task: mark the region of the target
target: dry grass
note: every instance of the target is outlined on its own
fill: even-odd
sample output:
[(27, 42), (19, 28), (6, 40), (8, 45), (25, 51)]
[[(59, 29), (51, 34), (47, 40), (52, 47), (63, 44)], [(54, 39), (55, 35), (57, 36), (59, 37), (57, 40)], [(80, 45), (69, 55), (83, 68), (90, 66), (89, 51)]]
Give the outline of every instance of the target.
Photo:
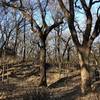
[[(99, 89), (99, 88), (97, 92), (91, 92), (89, 93), (85, 96), (81, 96), (80, 85), (80, 70), (76, 70), (76, 68), (72, 68), (72, 67), (62, 69), (60, 75), (59, 73), (59, 69), (56, 67), (52, 67), (51, 69), (47, 70), (47, 76), (48, 88), (42, 87), (37, 87), (40, 78), (39, 75), (39, 67), (35, 67), (30, 64), (21, 64), (17, 65), (9, 66), (8, 70), (8, 74), (6, 70), (4, 76), (4, 81), (0, 83), (0, 100), (100, 100)], [(2, 77), (2, 69), (1, 72), (0, 77)], [(8, 76), (8, 77), (5, 76), (9, 75)]]

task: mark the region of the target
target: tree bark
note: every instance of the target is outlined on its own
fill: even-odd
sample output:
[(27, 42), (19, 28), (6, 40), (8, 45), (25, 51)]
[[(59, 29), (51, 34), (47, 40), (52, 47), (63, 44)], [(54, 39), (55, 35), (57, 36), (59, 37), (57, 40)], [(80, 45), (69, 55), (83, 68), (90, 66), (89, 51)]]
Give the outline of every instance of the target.
[[(92, 17), (91, 8), (96, 2), (100, 2), (100, 1), (93, 2), (93, 0), (90, 0), (89, 5), (88, 7), (88, 5), (86, 1), (87, 0), (80, 0), (82, 7), (85, 13), (87, 19), (86, 22), (86, 28), (83, 35), (83, 43), (81, 44), (78, 39), (77, 31), (74, 24), (75, 20), (75, 10), (74, 6), (75, 8), (74, 2), (75, 4), (74, 0), (67, 0), (69, 1), (68, 5), (69, 3), (69, 9), (66, 8), (63, 2), (63, 0), (58, 0), (60, 6), (63, 12), (65, 17), (66, 17), (68, 24), (69, 29), (72, 37), (72, 39), (75, 45), (78, 50), (79, 57), (79, 61), (81, 68), (81, 88), (83, 93), (85, 93), (85, 92), (88, 88), (86, 87), (90, 86), (89, 84), (91, 83), (90, 80), (91, 82), (90, 78), (89, 67), (88, 63), (89, 53), (91, 49), (91, 46), (95, 38), (99, 35), (100, 31), (100, 15), (97, 14), (98, 16), (95, 24), (94, 27), (92, 34), (91, 36), (92, 22)], [(76, 0), (77, 3), (78, 0)]]
[(91, 88), (91, 84), (90, 71), (90, 67), (88, 63), (89, 58), (90, 48), (86, 47), (80, 47), (82, 48), (78, 48), (79, 61), (81, 69), (81, 90), (83, 94), (86, 94)]
[(69, 47), (68, 46), (67, 55), (67, 59), (68, 63), (70, 60), (70, 52), (71, 48)]
[(23, 46), (24, 44), (23, 53), (23, 62), (25, 62), (26, 58), (26, 40), (25, 42), (26, 36), (26, 28), (25, 23), (26, 25), (26, 20), (24, 18), (24, 35)]
[(41, 62), (40, 69), (40, 81), (39, 86), (47, 86), (46, 75), (46, 47), (45, 40), (41, 39), (41, 43), (40, 54), (40, 64)]

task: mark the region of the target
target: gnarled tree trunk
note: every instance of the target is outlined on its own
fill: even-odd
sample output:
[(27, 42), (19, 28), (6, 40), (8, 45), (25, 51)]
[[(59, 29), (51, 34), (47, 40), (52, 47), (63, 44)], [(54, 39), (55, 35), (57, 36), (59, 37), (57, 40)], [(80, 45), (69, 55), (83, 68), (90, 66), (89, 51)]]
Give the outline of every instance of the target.
[[(96, 20), (92, 34), (91, 35), (92, 28), (93, 24), (92, 26), (93, 21), (92, 18), (93, 20), (91, 9), (94, 4), (98, 2), (100, 2), (99, 0), (96, 2), (95, 2), (92, 0), (89, 1), (89, 6), (86, 1), (87, 0), (80, 0), (82, 7), (85, 13), (86, 19), (86, 26), (85, 31), (81, 32), (83, 31), (80, 32), (83, 33), (83, 40), (81, 44), (78, 38), (77, 31), (75, 27), (75, 4), (76, 6), (75, 1), (75, 0), (68, 0), (69, 9), (67, 9), (67, 8), (64, 4), (63, 0), (58, 0), (60, 6), (63, 12), (65, 17), (66, 17), (68, 24), (69, 29), (72, 37), (72, 39), (75, 45), (78, 50), (79, 56), (79, 60), (81, 68), (81, 88), (83, 93), (86, 93), (84, 92), (88, 89), (87, 86), (90, 86), (90, 78), (89, 67), (88, 63), (89, 53), (93, 42), (95, 38), (99, 36), (100, 32), (100, 15), (98, 15), (99, 7), (97, 10), (97, 20)], [(76, 2), (77, 3), (78, 0), (76, 0)]]
[(81, 90), (83, 94), (87, 93), (87, 91), (91, 88), (91, 84), (90, 71), (90, 67), (88, 63), (89, 58), (90, 48), (88, 47), (81, 47), (78, 49), (79, 61), (81, 68)]

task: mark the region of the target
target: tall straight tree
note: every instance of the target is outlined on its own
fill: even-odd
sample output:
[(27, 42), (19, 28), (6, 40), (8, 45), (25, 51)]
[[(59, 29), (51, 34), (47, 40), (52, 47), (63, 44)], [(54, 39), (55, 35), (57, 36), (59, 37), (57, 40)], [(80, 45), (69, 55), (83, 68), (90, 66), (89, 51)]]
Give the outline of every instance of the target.
[(97, 21), (96, 19), (95, 25), (92, 33), (92, 22), (93, 24), (91, 9), (94, 4), (100, 2), (100, 0), (92, 1), (94, 0), (89, 0), (89, 6), (86, 1), (87, 0), (79, 0), (82, 6), (83, 11), (84, 10), (86, 18), (86, 27), (85, 31), (83, 35), (83, 42), (81, 43), (79, 42), (77, 34), (77, 31), (74, 24), (75, 20), (75, 8), (74, 8), (75, 6), (74, 5), (76, 4), (78, 0), (74, 1), (76, 0), (68, 0), (69, 9), (67, 9), (62, 0), (58, 0), (60, 6), (67, 20), (69, 29), (74, 43), (77, 49), (79, 57), (79, 61), (81, 68), (81, 89), (82, 93), (86, 93), (88, 89), (89, 89), (91, 85), (90, 84), (91, 82), (89, 68), (90, 66), (88, 64), (89, 54), (91, 50), (91, 46), (94, 40), (100, 33), (100, 15), (97, 16)]

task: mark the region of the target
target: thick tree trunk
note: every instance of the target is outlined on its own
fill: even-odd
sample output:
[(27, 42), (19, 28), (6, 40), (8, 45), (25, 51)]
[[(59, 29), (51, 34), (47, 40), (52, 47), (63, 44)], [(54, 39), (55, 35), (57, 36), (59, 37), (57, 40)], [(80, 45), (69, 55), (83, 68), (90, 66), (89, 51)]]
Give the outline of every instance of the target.
[(90, 49), (85, 47), (82, 47), (78, 49), (79, 58), (79, 62), (81, 67), (81, 90), (83, 94), (86, 94), (91, 87), (91, 83), (90, 74), (90, 67), (88, 63), (89, 55)]
[(2, 54), (3, 50), (4, 49), (0, 48), (0, 57), (2, 57)]
[(45, 41), (43, 40), (41, 40), (41, 44), (40, 53), (40, 64), (41, 62), (40, 69), (40, 82), (39, 86), (47, 86), (46, 75), (46, 48)]

